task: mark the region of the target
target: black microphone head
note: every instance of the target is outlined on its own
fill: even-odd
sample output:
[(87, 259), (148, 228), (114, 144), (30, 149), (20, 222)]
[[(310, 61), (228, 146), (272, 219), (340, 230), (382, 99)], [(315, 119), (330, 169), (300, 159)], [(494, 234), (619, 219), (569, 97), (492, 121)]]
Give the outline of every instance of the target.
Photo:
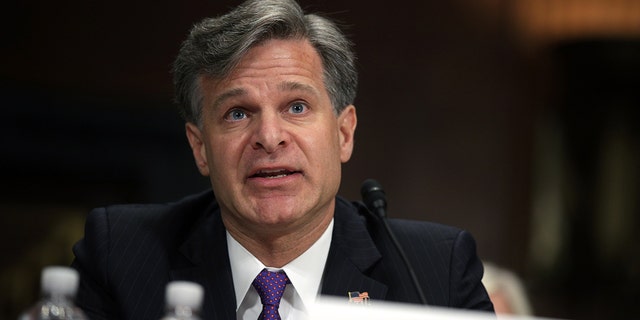
[(361, 189), (361, 195), (365, 204), (369, 210), (380, 215), (386, 215), (385, 212), (387, 205), (386, 199), (386, 195), (380, 183), (373, 179), (368, 179), (363, 182)]

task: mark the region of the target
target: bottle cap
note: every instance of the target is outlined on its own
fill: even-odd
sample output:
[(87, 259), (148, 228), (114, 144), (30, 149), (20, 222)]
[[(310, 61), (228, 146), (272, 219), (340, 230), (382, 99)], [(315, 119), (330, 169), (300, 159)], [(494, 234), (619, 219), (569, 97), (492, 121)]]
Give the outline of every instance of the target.
[(71, 296), (75, 296), (77, 290), (79, 279), (78, 272), (74, 269), (67, 267), (53, 266), (43, 268), (41, 275), (41, 288), (44, 293), (53, 294), (61, 294)]
[(201, 285), (187, 281), (173, 281), (168, 284), (166, 288), (166, 302), (168, 307), (185, 306), (195, 310), (199, 310), (201, 306), (204, 291)]

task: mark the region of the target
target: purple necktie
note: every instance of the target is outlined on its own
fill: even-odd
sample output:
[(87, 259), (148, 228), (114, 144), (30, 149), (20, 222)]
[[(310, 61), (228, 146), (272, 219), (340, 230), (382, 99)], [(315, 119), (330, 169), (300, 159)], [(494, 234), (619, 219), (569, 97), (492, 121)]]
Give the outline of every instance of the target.
[(280, 320), (281, 318), (278, 310), (280, 302), (286, 286), (290, 281), (284, 272), (271, 272), (263, 269), (254, 280), (252, 284), (259, 294), (263, 306), (262, 311), (257, 320), (270, 319), (275, 319)]

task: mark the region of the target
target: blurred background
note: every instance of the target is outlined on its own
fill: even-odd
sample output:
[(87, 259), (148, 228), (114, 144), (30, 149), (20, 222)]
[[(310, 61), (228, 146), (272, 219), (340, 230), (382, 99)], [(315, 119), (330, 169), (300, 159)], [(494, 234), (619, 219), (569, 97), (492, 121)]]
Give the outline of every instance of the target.
[[(372, 1), (304, 0), (301, 6), (341, 21), (347, 34), (355, 42), (361, 79), (356, 103), (359, 118), (355, 154), (344, 168), (342, 195), (358, 201), (361, 181), (376, 177), (387, 190), (390, 216), (434, 221), (466, 228), (475, 236), (481, 258), (511, 270), (522, 278), (535, 315), (575, 319), (626, 319), (638, 317), (637, 299), (640, 295), (640, 125), (640, 0), (526, 0)], [(116, 203), (171, 201), (208, 187), (208, 181), (197, 174), (172, 97), (170, 66), (191, 25), (205, 17), (222, 14), (240, 1), (223, 0), (195, 1), (29, 1), (5, 0), (0, 18), (0, 98), (3, 114), (0, 118), (0, 226), (0, 319), (11, 319), (37, 299), (41, 267), (72, 262), (72, 244), (82, 236), (85, 215), (93, 207)]]

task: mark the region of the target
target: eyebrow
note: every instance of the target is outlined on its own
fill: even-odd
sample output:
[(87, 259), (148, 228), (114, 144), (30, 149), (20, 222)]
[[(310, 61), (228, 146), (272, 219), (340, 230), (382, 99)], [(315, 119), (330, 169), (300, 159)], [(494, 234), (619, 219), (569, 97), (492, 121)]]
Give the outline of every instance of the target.
[(318, 92), (316, 88), (310, 85), (301, 83), (300, 82), (290, 81), (284, 81), (278, 85), (278, 88), (282, 91), (302, 91), (310, 93), (318, 96)]
[(241, 96), (246, 94), (246, 90), (242, 88), (236, 88), (225, 92), (216, 98), (214, 102), (213, 103), (213, 107), (217, 109), (220, 105), (221, 105), (227, 100), (234, 97)]
[[(316, 88), (310, 85), (298, 82), (292, 81), (286, 81), (279, 83), (277, 87), (281, 91), (300, 91), (307, 92), (316, 96), (319, 94)], [(213, 107), (217, 108), (221, 105), (227, 100), (236, 97), (246, 95), (247, 91), (243, 88), (236, 88), (225, 92), (216, 98), (213, 103)]]

